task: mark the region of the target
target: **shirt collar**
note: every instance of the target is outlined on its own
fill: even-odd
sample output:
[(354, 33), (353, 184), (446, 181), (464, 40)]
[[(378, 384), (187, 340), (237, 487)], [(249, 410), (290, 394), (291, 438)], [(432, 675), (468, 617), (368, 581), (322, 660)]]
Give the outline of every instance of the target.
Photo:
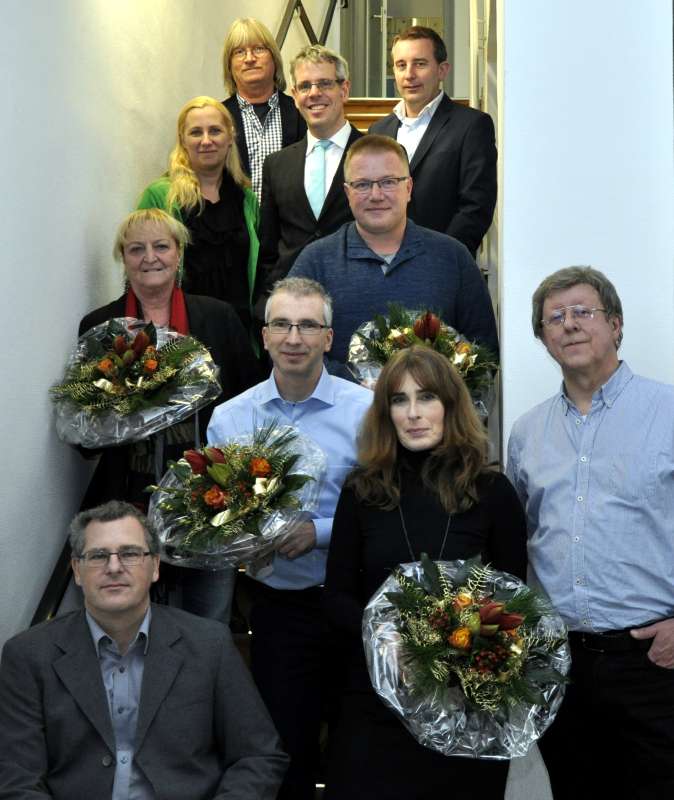
[[(345, 149), (351, 134), (351, 124), (347, 121), (344, 126), (328, 139), (342, 150)], [(306, 155), (312, 152), (319, 139), (312, 134), (308, 129), (307, 132), (307, 144)]]
[[(99, 625), (87, 609), (85, 612), (86, 619), (96, 650), (97, 655), (100, 659), (100, 651), (101, 643), (111, 643), (116, 650), (116, 645), (111, 638)], [(149, 644), (149, 632), (151, 617), (151, 608), (149, 605), (136, 635), (130, 645), (127, 652), (131, 650), (138, 641), (144, 641), (143, 654), (146, 655)]]
[(405, 102), (401, 99), (394, 108), (393, 112), (402, 124), (413, 125), (417, 124), (425, 119), (430, 120), (437, 109), (445, 93), (441, 89), (435, 98), (428, 103), (422, 110), (417, 117), (412, 118), (405, 115)]
[[(599, 402), (611, 408), (625, 387), (633, 377), (633, 373), (625, 361), (621, 361), (618, 367), (605, 384), (598, 389), (594, 394), (592, 400), (592, 407)], [(560, 393), (560, 397), (564, 406), (565, 413), (568, 413), (569, 407), (575, 407), (571, 400), (566, 396), (564, 383), (562, 382)]]
[[(267, 103), (271, 109), (278, 107), (279, 101), (278, 90), (275, 90), (271, 96), (268, 99)], [(238, 104), (240, 109), (252, 108), (254, 105), (237, 93), (236, 96)]]
[[(328, 405), (334, 405), (335, 401), (334, 396), (334, 387), (330, 376), (324, 366), (321, 375), (317, 384), (310, 396), (301, 402), (305, 402), (310, 399), (316, 399)], [(270, 377), (260, 385), (259, 403), (263, 404), (267, 404), (277, 400), (285, 401), (280, 394), (275, 379), (273, 369)]]

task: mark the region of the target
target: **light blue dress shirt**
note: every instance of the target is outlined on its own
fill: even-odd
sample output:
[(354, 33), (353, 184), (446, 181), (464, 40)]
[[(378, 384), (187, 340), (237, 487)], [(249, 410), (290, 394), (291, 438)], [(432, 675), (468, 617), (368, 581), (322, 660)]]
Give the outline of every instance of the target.
[(318, 509), (310, 514), (316, 529), (316, 548), (292, 561), (276, 555), (273, 562), (273, 572), (261, 580), (269, 586), (279, 589), (300, 589), (323, 584), (325, 577), (325, 569), (335, 507), (344, 481), (348, 473), (356, 465), (356, 436), (365, 413), (371, 404), (373, 396), (371, 391), (353, 383), (330, 375), (324, 370), (312, 394), (305, 401), (293, 402), (284, 400), (279, 393), (273, 372), (269, 379), (222, 404), (214, 410), (208, 427), (207, 438), (210, 445), (225, 443), (230, 437), (252, 432), (254, 426), (261, 426), (275, 419), (282, 425), (292, 425), (309, 437), (322, 449), (327, 458), (327, 472), (321, 487)]
[(526, 510), (529, 539), (529, 563), (536, 581), (543, 587), (571, 630), (602, 632), (636, 626), (674, 616), (674, 387), (636, 376), (623, 361), (611, 378), (594, 395), (589, 413), (584, 417), (562, 392), (528, 412), (515, 423), (509, 442), (507, 472)]
[(144, 668), (144, 659), (149, 642), (151, 611), (149, 606), (137, 634), (124, 655), (120, 654), (117, 645), (87, 611), (86, 618), (96, 648), (110, 713), (116, 746), (115, 773), (111, 800), (157, 800), (152, 786), (134, 762), (135, 739)]

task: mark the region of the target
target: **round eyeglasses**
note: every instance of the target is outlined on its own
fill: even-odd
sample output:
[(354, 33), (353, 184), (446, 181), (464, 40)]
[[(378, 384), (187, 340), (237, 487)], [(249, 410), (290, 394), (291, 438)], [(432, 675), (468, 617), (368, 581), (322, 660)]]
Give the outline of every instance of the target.
[(561, 326), (566, 320), (567, 311), (571, 314), (572, 319), (580, 321), (592, 320), (597, 312), (607, 313), (605, 309), (601, 308), (590, 308), (583, 305), (569, 305), (555, 310), (549, 317), (540, 321), (545, 326)]

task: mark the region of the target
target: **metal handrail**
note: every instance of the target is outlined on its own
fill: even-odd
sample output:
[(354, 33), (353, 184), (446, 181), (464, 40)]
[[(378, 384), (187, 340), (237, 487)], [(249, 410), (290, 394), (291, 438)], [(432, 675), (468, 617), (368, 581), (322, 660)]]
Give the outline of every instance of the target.
[(317, 36), (310, 21), (302, 0), (288, 0), (286, 7), (276, 38), (277, 44), (280, 50), (285, 42), (292, 18), (296, 10), (299, 10), (299, 18), (308, 37), (311, 44), (318, 44), (325, 45), (333, 19), (335, 10), (337, 4), (337, 0), (330, 0), (325, 20), (319, 36)]

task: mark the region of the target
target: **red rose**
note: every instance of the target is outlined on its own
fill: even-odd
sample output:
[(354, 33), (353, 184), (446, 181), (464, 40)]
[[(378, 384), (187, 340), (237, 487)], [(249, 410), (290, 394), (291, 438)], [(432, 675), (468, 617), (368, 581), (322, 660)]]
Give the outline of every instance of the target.
[(128, 347), (128, 343), (125, 337), (121, 335), (117, 335), (113, 341), (113, 348), (115, 352), (118, 356), (122, 356)]
[(225, 458), (223, 453), (220, 449), (212, 447), (207, 447), (203, 449), (203, 453), (204, 453), (211, 463), (225, 463)]
[(132, 346), (133, 351), (138, 357), (142, 354), (146, 348), (150, 343), (150, 339), (147, 333), (142, 329), (135, 337)]
[(441, 321), (436, 315), (430, 312), (427, 312), (415, 321), (413, 326), (414, 334), (421, 339), (434, 342), (441, 330)]
[(184, 452), (183, 456), (190, 466), (194, 474), (205, 474), (209, 463), (207, 458), (198, 451), (192, 449)]

